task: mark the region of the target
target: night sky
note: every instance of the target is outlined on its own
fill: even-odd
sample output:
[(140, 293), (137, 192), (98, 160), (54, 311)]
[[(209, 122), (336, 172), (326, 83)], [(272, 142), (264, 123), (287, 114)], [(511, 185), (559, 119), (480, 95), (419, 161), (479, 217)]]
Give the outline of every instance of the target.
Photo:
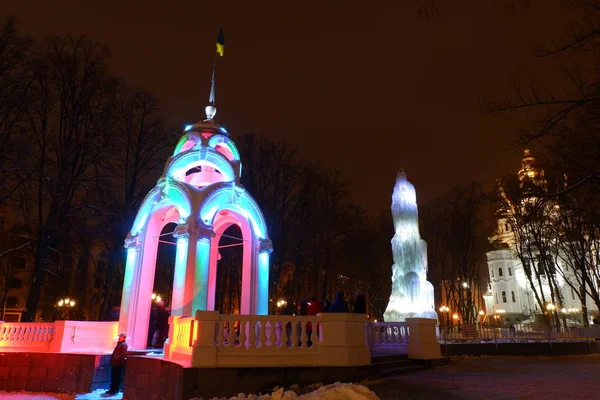
[(226, 41), (225, 57), (219, 60), (217, 75), (217, 122), (224, 124), (233, 135), (254, 131), (297, 147), (303, 158), (323, 161), (327, 166), (339, 169), (350, 182), (353, 199), (374, 213), (388, 208), (397, 170), (403, 167), (416, 188), (420, 202), (441, 193), (456, 184), (480, 180), (490, 189), (497, 177), (517, 170), (522, 152), (514, 147), (514, 134), (540, 115), (509, 114), (493, 115), (481, 112), (482, 99), (498, 100), (513, 95), (513, 80), (526, 80), (530, 71), (540, 84), (556, 85), (552, 60), (538, 60), (532, 53), (538, 46), (563, 40), (567, 22), (576, 18), (560, 7), (560, 1), (531, 2), (531, 6), (516, 13), (507, 12), (502, 4), (492, 0), (439, 1), (435, 16), (422, 19), (417, 11), (419, 1), (318, 1), (295, 2), (279, 1), (101, 1), (15, 1), (2, 3), (0, 17), (16, 15), (21, 31), (37, 39), (45, 35), (87, 34), (113, 50), (112, 71), (132, 84), (138, 84), (154, 92), (169, 117), (169, 125), (180, 131), (184, 125), (204, 118), (217, 33), (222, 24)]

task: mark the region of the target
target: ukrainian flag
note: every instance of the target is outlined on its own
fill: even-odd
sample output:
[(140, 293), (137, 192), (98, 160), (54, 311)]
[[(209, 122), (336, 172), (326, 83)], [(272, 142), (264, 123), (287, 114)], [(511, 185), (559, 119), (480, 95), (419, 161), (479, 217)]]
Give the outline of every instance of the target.
[(224, 54), (225, 41), (224, 36), (223, 29), (222, 26), (217, 37), (216, 48), (218, 54), (222, 57)]

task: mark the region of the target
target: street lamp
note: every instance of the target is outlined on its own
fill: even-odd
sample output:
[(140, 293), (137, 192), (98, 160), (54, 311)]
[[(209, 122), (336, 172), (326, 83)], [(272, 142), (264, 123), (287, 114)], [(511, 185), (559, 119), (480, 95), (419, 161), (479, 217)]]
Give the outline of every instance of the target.
[(280, 300), (278, 300), (276, 304), (277, 306), (277, 308), (279, 308), (283, 307), (287, 305), (287, 301), (282, 299)]
[(500, 315), (499, 316), (501, 327), (503, 324), (503, 316), (506, 312), (506, 310), (502, 309), (498, 309), (497, 308), (496, 313)]
[(449, 323), (448, 322), (448, 314), (450, 310), (449, 307), (445, 306), (441, 306), (439, 309), (440, 313), (443, 313), (441, 314), (446, 316), (443, 319), (445, 324)]
[(67, 298), (62, 299), (62, 298), (58, 300), (57, 306), (59, 310), (59, 313), (60, 317), (63, 317), (63, 310), (67, 310), (66, 312), (69, 318), (70, 318), (70, 309), (75, 306), (76, 302), (72, 299), (67, 297)]

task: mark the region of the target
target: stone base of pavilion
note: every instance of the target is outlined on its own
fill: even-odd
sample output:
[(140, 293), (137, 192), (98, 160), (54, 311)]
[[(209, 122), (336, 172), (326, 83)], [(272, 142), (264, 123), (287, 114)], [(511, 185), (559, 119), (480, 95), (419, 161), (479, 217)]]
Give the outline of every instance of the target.
[[(314, 316), (225, 315), (210, 311), (197, 311), (194, 317), (170, 317), (169, 338), (162, 354), (149, 354), (141, 349), (134, 349), (127, 362), (124, 389), (125, 398), (167, 398), (172, 399), (214, 396), (231, 396), (241, 392), (247, 393), (270, 389), (277, 385), (306, 385), (319, 382), (353, 381), (422, 368), (441, 358), (440, 347), (437, 341), (435, 320), (413, 319), (406, 322), (368, 323), (365, 314), (322, 314)], [(52, 324), (0, 323), (0, 390), (33, 390), (79, 392), (90, 391), (108, 383), (107, 367), (108, 357), (116, 342), (118, 331), (118, 322), (58, 321)], [(57, 388), (37, 385), (51, 377)]]
[(152, 357), (132, 357), (128, 362), (125, 380), (124, 398), (161, 398), (184, 399), (198, 397), (229, 397), (241, 392), (248, 393), (266, 392), (276, 386), (296, 384), (302, 386), (317, 383), (331, 383), (337, 381), (355, 382), (363, 379), (405, 372), (430, 366), (423, 361), (442, 358), (435, 334), (436, 320), (417, 319), (394, 323), (368, 323), (366, 315), (325, 313), (316, 316), (224, 315), (209, 311), (197, 311), (194, 317), (171, 317), (170, 323), (169, 341), (166, 345), (163, 360)]

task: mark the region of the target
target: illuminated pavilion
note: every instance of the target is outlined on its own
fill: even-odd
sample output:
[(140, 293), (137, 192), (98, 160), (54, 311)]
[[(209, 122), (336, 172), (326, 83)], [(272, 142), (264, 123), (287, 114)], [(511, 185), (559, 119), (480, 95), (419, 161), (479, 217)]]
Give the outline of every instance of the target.
[(141, 206), (125, 242), (127, 258), (119, 323), (119, 330), (126, 333), (131, 347), (135, 349), (145, 348), (146, 344), (159, 237), (164, 226), (170, 223), (177, 223), (173, 235), (176, 239), (176, 251), (171, 310), (171, 316), (193, 316), (197, 310), (215, 311), (215, 294), (219, 240), (227, 228), (236, 223), (242, 232), (243, 240), (242, 285), (240, 314), (267, 315), (268, 308), (269, 259), (272, 247), (261, 210), (253, 198), (240, 184), (242, 166), (238, 150), (225, 129), (213, 120), (216, 110), (214, 103), (214, 74), (209, 104), (205, 109), (206, 119), (186, 127), (184, 132), (155, 187), (148, 193)]

